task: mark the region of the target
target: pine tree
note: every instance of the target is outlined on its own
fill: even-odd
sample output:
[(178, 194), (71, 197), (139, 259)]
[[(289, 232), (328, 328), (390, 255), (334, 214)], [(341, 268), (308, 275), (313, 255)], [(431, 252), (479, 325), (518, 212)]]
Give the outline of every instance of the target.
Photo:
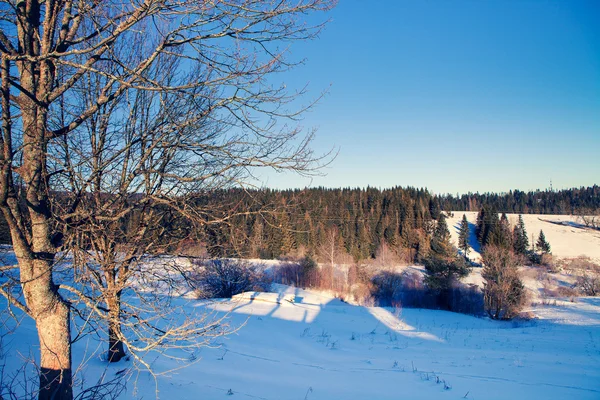
[(436, 199), (432, 198), (430, 198), (429, 203), (429, 210), (431, 218), (435, 219), (436, 221), (442, 214), (440, 208), (440, 206)]
[(478, 215), (476, 232), (478, 240), (483, 248), (487, 245), (501, 245), (502, 237), (500, 226), (500, 222), (497, 211), (494, 207), (483, 206)]
[(447, 226), (445, 214), (441, 213), (438, 219), (437, 224), (433, 233), (431, 243), (431, 249), (433, 253), (442, 257), (446, 257), (451, 255), (454, 251), (450, 242), (450, 233)]
[(467, 218), (465, 214), (464, 214), (460, 225), (459, 236), (458, 244), (460, 249), (464, 252), (465, 256), (469, 254), (469, 239), (470, 233), (469, 224)]
[(255, 220), (255, 221), (252, 227), (252, 231), (250, 236), (249, 253), (250, 258), (262, 258), (263, 248), (263, 236), (264, 228), (262, 218), (260, 215)]
[(512, 248), (512, 237), (510, 229), (510, 224), (506, 215), (503, 211), (500, 221), (498, 232), (498, 241), (497, 245), (502, 248), (507, 249)]
[(529, 242), (522, 215), (520, 213), (518, 224), (514, 227), (513, 234), (513, 248), (515, 253), (518, 254), (525, 255), (527, 252), (529, 246)]
[(445, 241), (449, 239), (450, 238), (450, 234), (446, 220), (446, 218), (445, 214), (441, 213), (439, 216), (437, 224), (434, 233), (433, 237), (439, 239), (437, 240)]
[(551, 248), (550, 245), (546, 239), (542, 229), (540, 232), (537, 243), (536, 244), (537, 248), (543, 253), (547, 254), (551, 252)]
[(469, 267), (463, 258), (459, 257), (455, 249), (450, 242), (450, 233), (446, 221), (445, 215), (441, 212), (431, 239), (431, 251), (429, 255), (423, 259), (423, 262), (427, 273), (425, 281), (429, 289), (436, 293), (439, 306), (445, 309), (450, 309), (451, 303), (451, 288), (454, 281), (469, 274)]

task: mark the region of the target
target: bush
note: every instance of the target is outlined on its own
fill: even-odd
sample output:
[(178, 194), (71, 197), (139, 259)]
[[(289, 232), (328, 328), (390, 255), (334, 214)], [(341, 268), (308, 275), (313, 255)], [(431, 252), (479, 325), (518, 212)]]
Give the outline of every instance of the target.
[(576, 282), (576, 286), (584, 295), (589, 296), (596, 296), (600, 295), (600, 274), (592, 272), (587, 272), (578, 277)]
[(271, 282), (266, 276), (262, 268), (243, 261), (228, 259), (218, 259), (196, 264), (199, 268), (195, 272), (190, 279), (194, 286), (197, 298), (229, 298), (237, 294), (249, 291), (265, 291), (269, 289)]
[(484, 311), (484, 298), (483, 293), (477, 285), (466, 285), (457, 281), (453, 286), (450, 292), (450, 296), (449, 300), (450, 304), (450, 311), (472, 315), (482, 315)]
[(365, 266), (355, 264), (349, 267), (348, 273), (347, 284), (348, 290), (346, 291), (351, 296), (353, 301), (358, 304), (368, 306), (372, 306), (376, 303), (373, 297), (374, 288), (370, 276)]
[(582, 256), (572, 259), (566, 259), (562, 261), (562, 266), (564, 270), (576, 276), (576, 281), (575, 286), (584, 296), (596, 296), (600, 295), (600, 265), (596, 263), (588, 257)]
[(274, 270), (274, 279), (279, 283), (306, 288), (311, 287), (315, 287), (316, 283), (320, 282), (319, 275), (320, 277), (318, 265), (313, 258), (307, 255), (298, 261), (288, 261), (282, 264)]
[(525, 303), (525, 289), (518, 272), (518, 259), (511, 251), (497, 247), (491, 246), (487, 246), (483, 254), (484, 267), (482, 272), (482, 276), (485, 280), (483, 293), (484, 297), (484, 307), (489, 316), (494, 319), (512, 319), (518, 315)]
[(372, 282), (374, 287), (373, 294), (379, 306), (394, 306), (402, 303), (403, 280), (401, 274), (389, 271), (383, 271), (372, 277)]
[(191, 257), (196, 258), (208, 258), (208, 251), (205, 243), (196, 240), (190, 239), (183, 239), (179, 244), (176, 250), (176, 253), (181, 256)]
[(542, 292), (543, 298), (568, 298), (572, 300), (580, 294), (576, 287), (564, 286), (558, 286), (552, 287), (548, 285), (543, 285)]
[(546, 267), (547, 270), (552, 273), (560, 272), (560, 265), (555, 263), (553, 255), (549, 253), (544, 253), (528, 252), (526, 260), (520, 260), (520, 264), (524, 264), (527, 259), (531, 266), (541, 266)]
[(425, 308), (432, 309), (436, 308), (436, 298), (432, 294), (425, 286), (423, 280), (423, 276), (416, 272), (410, 272), (406, 271), (402, 275), (401, 303), (403, 307), (416, 308)]

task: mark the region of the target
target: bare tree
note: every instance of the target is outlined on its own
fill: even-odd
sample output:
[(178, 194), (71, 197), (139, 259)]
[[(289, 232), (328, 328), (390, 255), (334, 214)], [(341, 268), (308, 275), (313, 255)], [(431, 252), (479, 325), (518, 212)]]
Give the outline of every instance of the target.
[(584, 208), (579, 211), (577, 216), (577, 220), (579, 221), (586, 227), (594, 229), (600, 229), (600, 219), (599, 212), (595, 210)]
[(514, 255), (512, 251), (494, 246), (486, 246), (483, 256), (484, 267), (482, 273), (482, 277), (486, 280), (483, 291), (484, 297), (484, 307), (490, 317), (494, 319), (511, 319), (518, 315), (525, 303), (525, 289), (520, 277), (518, 270), (518, 266), (519, 258)]
[[(308, 26), (300, 19), (309, 12), (327, 10), (334, 5), (334, 0), (264, 1), (244, 0), (233, 2), (142, 0), (129, 2), (111, 1), (6, 0), (0, 3), (0, 50), (2, 133), (0, 140), (0, 207), (10, 229), (24, 302), (3, 291), (9, 301), (35, 319), (40, 343), (40, 398), (72, 399), (70, 310), (53, 279), (53, 270), (62, 238), (53, 228), (69, 218), (55, 214), (51, 190), (59, 174), (50, 168), (49, 149), (68, 138), (92, 118), (99, 117), (112, 102), (130, 90), (165, 93), (193, 99), (208, 106), (211, 115), (238, 133), (234, 140), (197, 146), (195, 161), (205, 154), (214, 155), (222, 167), (216, 171), (228, 171), (232, 165), (241, 174), (230, 177), (231, 184), (251, 175), (254, 167), (267, 166), (278, 169), (307, 170), (310, 164), (310, 135), (298, 141), (299, 128), (287, 129), (281, 118), (297, 118), (305, 108), (291, 109), (296, 95), (273, 83), (273, 76), (294, 65), (286, 59), (287, 49), (277, 47), (292, 40), (314, 38), (321, 26)], [(156, 81), (146, 74), (164, 56), (179, 58), (185, 71), (198, 71), (203, 79), (183, 83)], [(154, 193), (155, 202), (173, 198), (177, 190), (196, 188), (202, 183), (210, 182), (214, 172), (191, 179), (185, 171), (186, 163), (181, 160), (176, 176), (171, 169), (156, 179), (165, 181), (173, 191)], [(84, 108), (72, 114), (67, 99), (73, 98), (81, 81), (102, 78), (103, 87), (92, 95)], [(130, 170), (143, 181), (154, 170)], [(49, 123), (52, 114), (63, 115), (57, 127)], [(180, 201), (179, 208), (185, 212), (185, 201)], [(246, 145), (250, 136), (255, 146)]]
[(330, 225), (325, 230), (322, 242), (318, 248), (318, 255), (320, 260), (329, 264), (333, 268), (337, 263), (349, 261), (344, 249), (342, 239), (337, 226), (335, 225)]

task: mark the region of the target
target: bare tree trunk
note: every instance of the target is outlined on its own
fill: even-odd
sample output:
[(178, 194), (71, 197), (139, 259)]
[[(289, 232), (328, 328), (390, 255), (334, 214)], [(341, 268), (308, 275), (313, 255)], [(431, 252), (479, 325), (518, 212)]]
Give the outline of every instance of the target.
[(109, 312), (108, 327), (109, 344), (108, 348), (107, 359), (110, 362), (117, 362), (126, 356), (124, 345), (121, 339), (121, 326), (120, 322), (121, 308), (120, 292), (115, 296), (110, 296), (108, 299)]
[(71, 343), (69, 306), (60, 295), (53, 281), (52, 272), (57, 246), (52, 242), (51, 215), (48, 196), (46, 169), (47, 147), (45, 138), (46, 130), (47, 109), (34, 105), (33, 101), (22, 99), (24, 133), (23, 163), (19, 172), (25, 183), (27, 207), (31, 225), (28, 241), (23, 236), (15, 223), (10, 224), (15, 254), (19, 262), (21, 283), (25, 300), (32, 316), (36, 323), (40, 345), (40, 400), (51, 399), (69, 400), (73, 398), (72, 386)]
[(40, 392), (39, 399), (68, 400), (73, 398), (72, 384), (71, 353), (69, 318), (69, 308), (61, 301), (56, 301), (54, 310), (43, 316), (36, 319), (41, 350)]
[(27, 305), (36, 323), (40, 347), (40, 385), (39, 400), (49, 399), (62, 400), (72, 399), (73, 395), (72, 388), (70, 318), (70, 312), (68, 306), (56, 291), (56, 286), (52, 283), (51, 270), (52, 261), (41, 259), (27, 259), (19, 258), (20, 264), (27, 273), (22, 275), (22, 286)]

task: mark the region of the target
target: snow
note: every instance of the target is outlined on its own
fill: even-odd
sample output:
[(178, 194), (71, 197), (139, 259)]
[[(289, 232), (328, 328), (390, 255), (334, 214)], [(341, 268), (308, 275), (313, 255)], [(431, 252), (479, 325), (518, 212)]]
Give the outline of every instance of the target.
[[(227, 316), (232, 333), (191, 354), (181, 351), (174, 354), (180, 359), (160, 357), (155, 352), (144, 356), (159, 376), (134, 370), (132, 360), (109, 365), (102, 359), (106, 344), (94, 334), (73, 344), (73, 360), (77, 370), (77, 388), (91, 385), (104, 375), (107, 380), (119, 375), (128, 375), (127, 388), (120, 398), (203, 399), (237, 398), (270, 400), (393, 399), (600, 399), (600, 298), (583, 297), (571, 302), (566, 299), (538, 301), (528, 309), (534, 316), (533, 320), (497, 321), (437, 310), (367, 307), (347, 304), (327, 293), (274, 284), (269, 293), (250, 292), (217, 301), (195, 300), (190, 290), (180, 289), (171, 304), (197, 316), (213, 313), (214, 317)], [(583, 254), (600, 260), (600, 232), (579, 227), (572, 217), (523, 215), (529, 235), (543, 229), (556, 257), (572, 257)], [(4, 364), (4, 382), (28, 359), (37, 357), (38, 341), (34, 322), (17, 314), (18, 326), (6, 314), (0, 326), (0, 367)], [(547, 279), (568, 284), (570, 277), (562, 273), (544, 275), (531, 267), (523, 270), (525, 285), (537, 298)], [(190, 267), (189, 260), (173, 258), (169, 262), (180, 267), (162, 272), (177, 277), (180, 271)], [(463, 212), (455, 212), (448, 222), (454, 241)], [(475, 268), (464, 282), (482, 285), (481, 268)], [(470, 222), (475, 223), (477, 213), (466, 213)], [(276, 268), (278, 263), (261, 261), (261, 265)], [(412, 271), (422, 271), (422, 267), (407, 266)], [(511, 222), (516, 222), (517, 215), (509, 215)], [(14, 261), (8, 252), (4, 260)], [(163, 290), (158, 285), (150, 290)]]
[(295, 295), (291, 293), (276, 293), (254, 292), (245, 292), (233, 296), (232, 299), (234, 301), (241, 301), (245, 300), (252, 301), (260, 301), (277, 304), (281, 304), (285, 302), (294, 303), (295, 301)]
[[(536, 242), (541, 229), (550, 245), (553, 255), (558, 258), (571, 258), (585, 255), (600, 262), (600, 231), (585, 227), (578, 221), (578, 217), (566, 215), (551, 215), (523, 214), (523, 218), (531, 246), (533, 233)], [(453, 243), (457, 246), (459, 229), (463, 214), (466, 214), (471, 230), (470, 244), (472, 248), (469, 257), (476, 262), (480, 262), (480, 249), (474, 234), (478, 212), (470, 212), (454, 211), (453, 216), (448, 218), (447, 222), (452, 238)], [(518, 221), (518, 214), (507, 214), (508, 219), (513, 227)]]
[[(275, 284), (272, 293), (211, 302), (179, 298), (174, 302), (198, 313), (208, 311), (229, 314), (232, 327), (240, 328), (211, 347), (204, 348), (192, 357), (196, 360), (185, 369), (175, 360), (148, 356), (157, 371), (176, 370), (158, 377), (158, 396), (164, 399), (223, 399), (231, 389), (234, 398), (267, 399), (413, 399), (524, 399), (533, 398), (556, 399), (598, 399), (600, 393), (600, 298), (582, 298), (578, 303), (560, 302), (555, 306), (539, 306), (533, 310), (540, 318), (532, 321), (502, 322), (436, 310), (400, 309), (352, 306), (322, 293)], [(105, 371), (108, 378), (131, 366), (131, 362), (124, 361), (108, 366), (98, 357), (103, 346), (94, 336), (74, 344), (74, 361), (78, 364), (87, 359), (82, 375), (91, 383)], [(37, 341), (33, 322), (25, 318), (15, 333), (2, 343), (12, 351), (5, 359), (9, 370), (18, 366), (23, 356), (36, 353)], [(122, 398), (154, 398), (156, 387), (152, 375), (143, 372), (132, 376)], [(294, 297), (294, 302), (276, 300)]]

